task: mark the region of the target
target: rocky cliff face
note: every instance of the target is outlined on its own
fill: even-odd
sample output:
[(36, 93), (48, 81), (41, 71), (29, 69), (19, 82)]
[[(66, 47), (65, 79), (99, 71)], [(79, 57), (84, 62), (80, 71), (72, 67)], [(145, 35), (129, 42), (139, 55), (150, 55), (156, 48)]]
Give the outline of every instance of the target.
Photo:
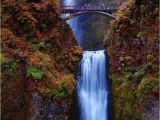
[[(59, 12), (60, 8), (59, 1), (52, 0), (46, 1), (37, 0), (35, 1), (29, 0), (23, 1), (9, 0), (2, 0), (2, 26), (1, 30), (2, 34), (2, 49), (1, 53), (2, 69), (2, 118), (5, 120), (18, 120), (22, 119), (33, 120), (47, 119), (52, 120), (58, 119), (59, 120), (68, 119), (68, 111), (70, 107), (70, 97), (74, 89), (75, 83), (75, 76), (77, 72), (78, 63), (79, 63), (81, 55), (81, 50), (78, 46), (68, 25), (62, 20), (60, 18)], [(58, 113), (55, 113), (55, 109), (58, 109)], [(49, 111), (47, 107), (52, 108)]]
[[(158, 2), (155, 0), (151, 1), (139, 0), (129, 0), (123, 4), (120, 9), (115, 15), (117, 19), (110, 22), (110, 29), (108, 32), (108, 37), (106, 41), (106, 50), (108, 51), (110, 67), (110, 71), (109, 75), (112, 82), (113, 99), (114, 107), (114, 116), (116, 120), (150, 120), (150, 118), (158, 120), (157, 115), (158, 117), (158, 111), (156, 106), (159, 106), (158, 101), (159, 88), (158, 75), (158, 15)], [(148, 105), (148, 101), (154, 105), (152, 106)]]

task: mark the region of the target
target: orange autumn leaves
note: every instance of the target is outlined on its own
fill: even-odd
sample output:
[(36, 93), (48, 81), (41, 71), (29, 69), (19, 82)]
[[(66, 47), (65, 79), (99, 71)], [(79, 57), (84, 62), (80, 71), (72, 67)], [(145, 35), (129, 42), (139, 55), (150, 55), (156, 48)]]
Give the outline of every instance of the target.
[[(26, 70), (30, 71), (30, 76), (27, 77), (28, 79), (33, 81), (34, 86), (34, 90), (40, 90), (37, 88), (44, 88), (49, 87), (53, 89), (57, 87), (57, 85), (64, 83), (64, 87), (70, 88), (70, 94), (74, 87), (74, 78), (73, 71), (77, 71), (78, 60), (72, 66), (72, 72), (70, 69), (70, 63), (74, 57), (80, 57), (81, 50), (76, 43), (74, 38), (72, 32), (67, 24), (63, 21), (60, 18), (59, 12), (60, 8), (59, 1), (54, 0), (50, 0), (46, 2), (32, 2), (26, 1), (2, 0), (2, 11), (3, 15), (2, 20), (2, 51), (7, 57), (11, 57), (12, 59), (17, 60), (23, 61), (26, 65), (27, 69)], [(38, 76), (37, 71), (40, 73), (42, 72), (44, 76), (38, 77), (42, 80), (34, 80), (34, 76), (35, 78)]]

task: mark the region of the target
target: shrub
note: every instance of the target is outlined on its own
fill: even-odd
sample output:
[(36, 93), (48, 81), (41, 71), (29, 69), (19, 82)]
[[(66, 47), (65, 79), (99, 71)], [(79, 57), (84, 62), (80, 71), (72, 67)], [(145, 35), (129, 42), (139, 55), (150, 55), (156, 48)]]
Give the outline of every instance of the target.
[(28, 68), (27, 69), (27, 77), (33, 77), (35, 81), (36, 80), (41, 80), (44, 74), (43, 73), (40, 69), (33, 66)]
[(49, 55), (42, 52), (36, 51), (38, 52), (36, 52), (33, 54), (31, 56), (29, 60), (29, 63), (33, 65), (40, 66), (49, 66), (51, 63), (51, 59)]
[(63, 98), (68, 96), (68, 94), (67, 90), (64, 85), (65, 84), (59, 84), (56, 88), (55, 90), (54, 88), (54, 98)]
[(7, 62), (2, 64), (2, 70), (6, 71), (9, 76), (13, 76), (17, 68), (17, 63), (13, 61), (9, 61)]
[(53, 92), (52, 93), (52, 88), (46, 87), (40, 87), (36, 90), (39, 90), (37, 91), (43, 95), (52, 96)]
[(160, 88), (159, 82), (158, 78), (154, 77), (149, 77), (151, 78), (143, 78), (141, 82), (138, 87), (138, 93), (139, 95), (143, 95), (151, 93), (152, 89), (156, 88)]
[(125, 71), (128, 72), (130, 72), (134, 74), (134, 73), (139, 74), (144, 74), (145, 72), (143, 67), (128, 67), (128, 69), (127, 67)]

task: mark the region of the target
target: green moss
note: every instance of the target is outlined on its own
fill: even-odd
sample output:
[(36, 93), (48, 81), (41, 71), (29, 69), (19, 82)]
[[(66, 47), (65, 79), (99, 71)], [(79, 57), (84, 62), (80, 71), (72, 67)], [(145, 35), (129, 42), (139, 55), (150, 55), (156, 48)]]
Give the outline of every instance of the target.
[(122, 39), (119, 37), (117, 37), (116, 40), (116, 45), (117, 47), (121, 47), (122, 45)]
[(125, 104), (123, 113), (124, 113), (125, 116), (128, 116), (128, 118), (132, 116), (133, 116), (134, 113), (132, 105), (128, 103), (129, 104)]
[(36, 64), (38, 64), (38, 66), (50, 66), (51, 62), (52, 61), (51, 56), (50, 56), (47, 54), (43, 52), (37, 51), (36, 51), (34, 55), (31, 59), (32, 61), (32, 59), (36, 61)]
[(10, 63), (8, 62), (12, 61), (12, 59), (6, 56), (8, 55), (4, 54), (1, 50), (0, 54), (0, 58), (1, 64), (6, 63)]
[(4, 69), (5, 73), (6, 73), (10, 76), (13, 76), (17, 68), (17, 62), (13, 61), (8, 61), (7, 63), (3, 63), (2, 66), (2, 72)]
[(78, 63), (80, 62), (81, 58), (81, 56), (74, 56), (73, 58), (72, 56), (71, 62), (69, 64), (69, 70), (76, 75), (78, 72), (77, 71)]
[(48, 95), (52, 94), (52, 89), (47, 87), (41, 87), (43, 88), (38, 88), (38, 90), (41, 94), (46, 95), (47, 94)]
[(80, 60), (80, 58), (76, 56), (71, 58), (73, 59), (70, 61), (75, 62), (79, 62)]
[(54, 92), (54, 98), (63, 98), (68, 96), (68, 92), (64, 85), (65, 84), (60, 84), (56, 87), (57, 88), (53, 90)]
[(127, 120), (131, 118), (131, 117), (135, 119), (136, 120), (138, 120), (140, 115), (140, 109), (137, 109), (137, 107), (139, 104), (138, 100), (140, 99), (136, 96), (137, 90), (135, 87), (135, 85), (132, 81), (128, 79), (128, 77), (127, 73), (123, 73), (123, 75), (119, 76), (112, 75), (112, 82), (114, 79), (114, 83), (112, 87), (114, 89), (112, 89), (114, 97), (113, 96), (114, 100), (114, 107), (115, 119), (118, 120), (120, 118), (124, 119), (122, 120)]
[(31, 40), (31, 44), (34, 50), (44, 51), (48, 53), (50, 52), (51, 48), (52, 47), (50, 42), (42, 41), (40, 42), (36, 41), (38, 42), (33, 41), (33, 43)]
[(45, 24), (40, 24), (40, 26), (39, 26), (41, 30), (43, 30), (47, 28), (47, 25)]
[(125, 98), (125, 100), (130, 101), (134, 100), (135, 98), (133, 92), (131, 88), (131, 84), (133, 83), (128, 82), (124, 82), (121, 86), (121, 97)]
[(143, 95), (151, 93), (152, 89), (155, 88), (160, 88), (160, 86), (159, 81), (157, 77), (152, 77), (148, 78), (146, 76), (145, 79), (144, 77), (138, 87), (138, 93), (139, 95)]
[[(115, 120), (140, 120), (142, 114), (140, 113), (144, 110), (141, 110), (142, 106), (140, 103), (143, 96), (152, 92), (156, 95), (160, 87), (158, 80), (158, 78), (153, 76), (158, 74), (157, 70), (158, 66), (156, 58), (157, 58), (157, 45), (154, 43), (157, 43), (157, 39), (158, 31), (155, 26), (157, 26), (158, 8), (157, 11), (155, 5), (158, 5), (158, 2), (154, 1), (146, 2), (141, 1), (129, 0), (120, 8), (123, 8), (115, 13), (118, 19), (110, 22), (111, 27), (112, 31), (107, 32), (109, 33), (106, 42), (108, 53), (111, 59), (110, 62), (111, 66), (110, 67), (112, 73), (109, 74), (111, 80), (113, 84), (112, 84), (114, 104), (114, 112)], [(146, 46), (142, 44), (138, 44), (145, 40), (151, 46)], [(141, 50), (146, 50), (151, 49), (149, 54), (144, 54)], [(152, 25), (153, 29), (146, 29), (150, 27), (150, 22)], [(142, 55), (144, 57), (138, 57)]]
[(65, 84), (60, 84), (55, 87), (57, 88), (46, 87), (44, 86), (40, 87), (37, 89), (39, 93), (45, 96), (48, 96), (50, 99), (52, 97), (56, 99), (60, 99), (63, 98), (68, 97), (68, 91), (64, 85)]
[(9, 70), (8, 68), (9, 72), (8, 70), (9, 75), (13, 76), (15, 71), (16, 71), (17, 67), (17, 63), (15, 62), (10, 62), (9, 65)]
[(138, 75), (141, 75), (145, 73), (144, 68), (142, 67), (133, 67), (131, 66), (127, 68), (126, 67), (125, 72), (129, 73), (128, 72), (135, 74), (134, 73)]
[(112, 80), (112, 82), (114, 85), (119, 84), (121, 84), (125, 82), (126, 81), (128, 81), (128, 77), (132, 74), (127, 73), (129, 74), (124, 73), (126, 74), (116, 77), (118, 76), (112, 74), (110, 75), (109, 76), (110, 80)]
[(27, 77), (33, 77), (33, 79), (37, 81), (41, 80), (44, 74), (43, 73), (39, 68), (33, 66), (28, 68), (27, 69), (27, 75), (26, 73)]
[(145, 73), (145, 71), (143, 67), (134, 67), (130, 66), (132, 67), (127, 67), (126, 69), (125, 66), (122, 70), (122, 75), (118, 76), (115, 75), (111, 73), (109, 73), (109, 77), (111, 81), (112, 79), (112, 83), (115, 84), (120, 84), (126, 82), (124, 81), (129, 81), (128, 77), (129, 78), (131, 75), (138, 76), (146, 74)]

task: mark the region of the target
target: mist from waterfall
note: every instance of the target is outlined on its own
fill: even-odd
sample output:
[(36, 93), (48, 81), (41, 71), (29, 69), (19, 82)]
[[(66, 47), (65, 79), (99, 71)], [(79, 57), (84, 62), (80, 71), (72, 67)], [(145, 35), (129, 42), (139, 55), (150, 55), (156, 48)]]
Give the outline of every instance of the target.
[(77, 87), (78, 91), (78, 95), (80, 111), (80, 120), (108, 120), (107, 110), (108, 98), (108, 89), (106, 73), (106, 57), (103, 49), (98, 51), (84, 51), (83, 54), (83, 58), (81, 62), (81, 70), (80, 75), (78, 78), (78, 83)]

